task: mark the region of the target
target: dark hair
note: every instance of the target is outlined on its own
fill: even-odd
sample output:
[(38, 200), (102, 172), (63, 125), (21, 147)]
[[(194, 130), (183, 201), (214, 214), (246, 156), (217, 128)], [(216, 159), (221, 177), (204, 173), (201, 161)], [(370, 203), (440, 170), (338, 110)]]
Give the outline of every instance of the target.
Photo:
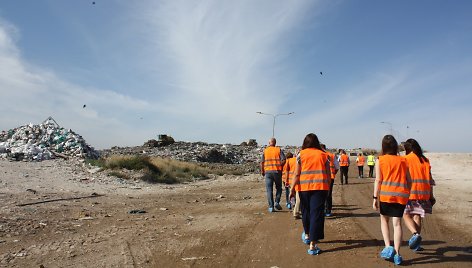
[(418, 142), (414, 139), (410, 138), (404, 143), (404, 147), (406, 152), (406, 154), (408, 154), (412, 152), (417, 155), (417, 156), (420, 160), (421, 163), (423, 163), (423, 161), (427, 161), (427, 158), (424, 156), (423, 151), (421, 147)]
[(391, 135), (385, 135), (382, 140), (382, 155), (397, 155), (398, 153), (398, 144), (395, 138)]
[(323, 149), (321, 147), (318, 137), (313, 133), (310, 133), (306, 135), (303, 142), (302, 149), (313, 148), (315, 148), (323, 151)]
[(286, 155), (287, 160), (288, 159), (293, 157), (293, 154), (290, 152), (289, 151)]

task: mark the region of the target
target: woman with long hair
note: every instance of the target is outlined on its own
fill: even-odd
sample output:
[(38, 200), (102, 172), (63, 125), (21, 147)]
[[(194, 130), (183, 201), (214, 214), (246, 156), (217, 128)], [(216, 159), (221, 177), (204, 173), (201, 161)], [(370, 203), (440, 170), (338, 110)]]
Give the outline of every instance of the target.
[(407, 228), (411, 231), (412, 236), (409, 240), (409, 247), (415, 251), (418, 251), (422, 250), (420, 244), (422, 240), (421, 234), (422, 224), (422, 218), (424, 218), (426, 213), (431, 214), (435, 199), (433, 193), (433, 187), (435, 184), (431, 174), (431, 167), (428, 159), (424, 156), (422, 148), (415, 139), (409, 139), (405, 142), (404, 146), (406, 153), (405, 160), (406, 158), (408, 166), (412, 179), (412, 184), (411, 191), (408, 202), (405, 209), (403, 218)]
[[(376, 166), (376, 177), (374, 185), (373, 198), (373, 210), (380, 210), (381, 229), (385, 245), (385, 248), (381, 251), (380, 256), (385, 259), (389, 260), (393, 260), (396, 265), (402, 264), (402, 258), (400, 254), (400, 247), (402, 240), (402, 231), (401, 220), (410, 195), (411, 181), (408, 170), (406, 159), (398, 155), (398, 143), (392, 135), (385, 135), (382, 140), (382, 152), (377, 161)], [(394, 233), (394, 247), (391, 246), (389, 223), (392, 217)]]
[(302, 234), (302, 240), (305, 244), (309, 244), (308, 254), (313, 255), (317, 255), (322, 251), (318, 246), (319, 240), (324, 239), (325, 203), (328, 195), (330, 184), (330, 166), (328, 154), (322, 149), (318, 138), (315, 134), (311, 133), (304, 138), (302, 149), (298, 155), (296, 161), (295, 176), (292, 182), (290, 197), (294, 197), (297, 190), (299, 194), (302, 208), (302, 220), (304, 231)]

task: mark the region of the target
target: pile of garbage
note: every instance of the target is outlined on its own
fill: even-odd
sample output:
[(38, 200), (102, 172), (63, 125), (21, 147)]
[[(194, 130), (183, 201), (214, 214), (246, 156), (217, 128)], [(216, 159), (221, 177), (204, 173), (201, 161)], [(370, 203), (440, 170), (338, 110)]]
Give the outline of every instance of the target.
[(89, 146), (83, 138), (70, 129), (65, 129), (59, 126), (53, 118), (49, 117), (42, 123), (38, 125), (30, 124), (11, 129), (0, 133), (0, 158), (8, 158), (12, 160), (42, 161), (59, 157), (91, 158), (96, 159), (99, 157), (99, 153), (93, 147)]
[(184, 142), (178, 141), (166, 146), (150, 147), (147, 143), (143, 146), (131, 147), (113, 147), (110, 149), (102, 150), (100, 154), (104, 157), (111, 155), (131, 155), (142, 154), (154, 157), (170, 158), (173, 159), (188, 162), (198, 162), (215, 163), (234, 164), (259, 163), (263, 148), (258, 146), (237, 145), (227, 144), (210, 144), (202, 142)]

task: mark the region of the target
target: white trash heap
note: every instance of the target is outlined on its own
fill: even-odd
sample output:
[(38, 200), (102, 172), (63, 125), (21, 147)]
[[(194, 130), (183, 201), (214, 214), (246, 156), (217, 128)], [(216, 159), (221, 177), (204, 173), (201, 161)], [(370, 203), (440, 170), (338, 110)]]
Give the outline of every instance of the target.
[(0, 158), (8, 158), (16, 160), (42, 161), (43, 160), (54, 159), (58, 155), (77, 158), (91, 158), (95, 159), (99, 157), (99, 153), (92, 147), (88, 145), (82, 137), (71, 130), (60, 127), (51, 116), (42, 123), (38, 125), (30, 124), (22, 126), (6, 131), (0, 132)]

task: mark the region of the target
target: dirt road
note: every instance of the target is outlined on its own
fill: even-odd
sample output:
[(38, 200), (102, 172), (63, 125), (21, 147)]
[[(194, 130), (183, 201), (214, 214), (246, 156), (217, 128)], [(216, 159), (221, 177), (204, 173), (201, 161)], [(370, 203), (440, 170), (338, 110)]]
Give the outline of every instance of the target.
[[(318, 256), (311, 256), (306, 253), (307, 246), (300, 241), (302, 229), (301, 220), (295, 220), (287, 210), (269, 214), (266, 209), (265, 191), (262, 178), (256, 175), (219, 177), (210, 180), (175, 186), (138, 184), (119, 187), (113, 184), (93, 182), (81, 179), (73, 169), (59, 170), (63, 177), (74, 175), (78, 178), (56, 189), (53, 182), (47, 189), (42, 188), (36, 193), (23, 190), (45, 184), (51, 172), (36, 166), (29, 171), (27, 180), (16, 180), (15, 171), (2, 176), (3, 189), (0, 193), (0, 267), (132, 267), (310, 267), (321, 264), (325, 267), (386, 267), (394, 264), (379, 259), (378, 254), (383, 247), (378, 213), (371, 209), (372, 179), (360, 179), (351, 177), (349, 185), (334, 185), (334, 216), (326, 221), (325, 239), (320, 246), (324, 252)], [(415, 254), (403, 246), (404, 264), (422, 267), (472, 267), (471, 227), (458, 229), (454, 224), (444, 221), (445, 212), (438, 209), (433, 216), (427, 218), (423, 234), (425, 251)], [(94, 192), (105, 195), (82, 199), (61, 200), (33, 205), (17, 206), (22, 203), (90, 195)], [(12, 167), (10, 163), (2, 162), (2, 171)], [(142, 210), (147, 213), (130, 214), (130, 210)], [(405, 228), (404, 240), (408, 239), (410, 235)], [(59, 191), (68, 187), (75, 190)], [(356, 175), (352, 169), (350, 175)]]

